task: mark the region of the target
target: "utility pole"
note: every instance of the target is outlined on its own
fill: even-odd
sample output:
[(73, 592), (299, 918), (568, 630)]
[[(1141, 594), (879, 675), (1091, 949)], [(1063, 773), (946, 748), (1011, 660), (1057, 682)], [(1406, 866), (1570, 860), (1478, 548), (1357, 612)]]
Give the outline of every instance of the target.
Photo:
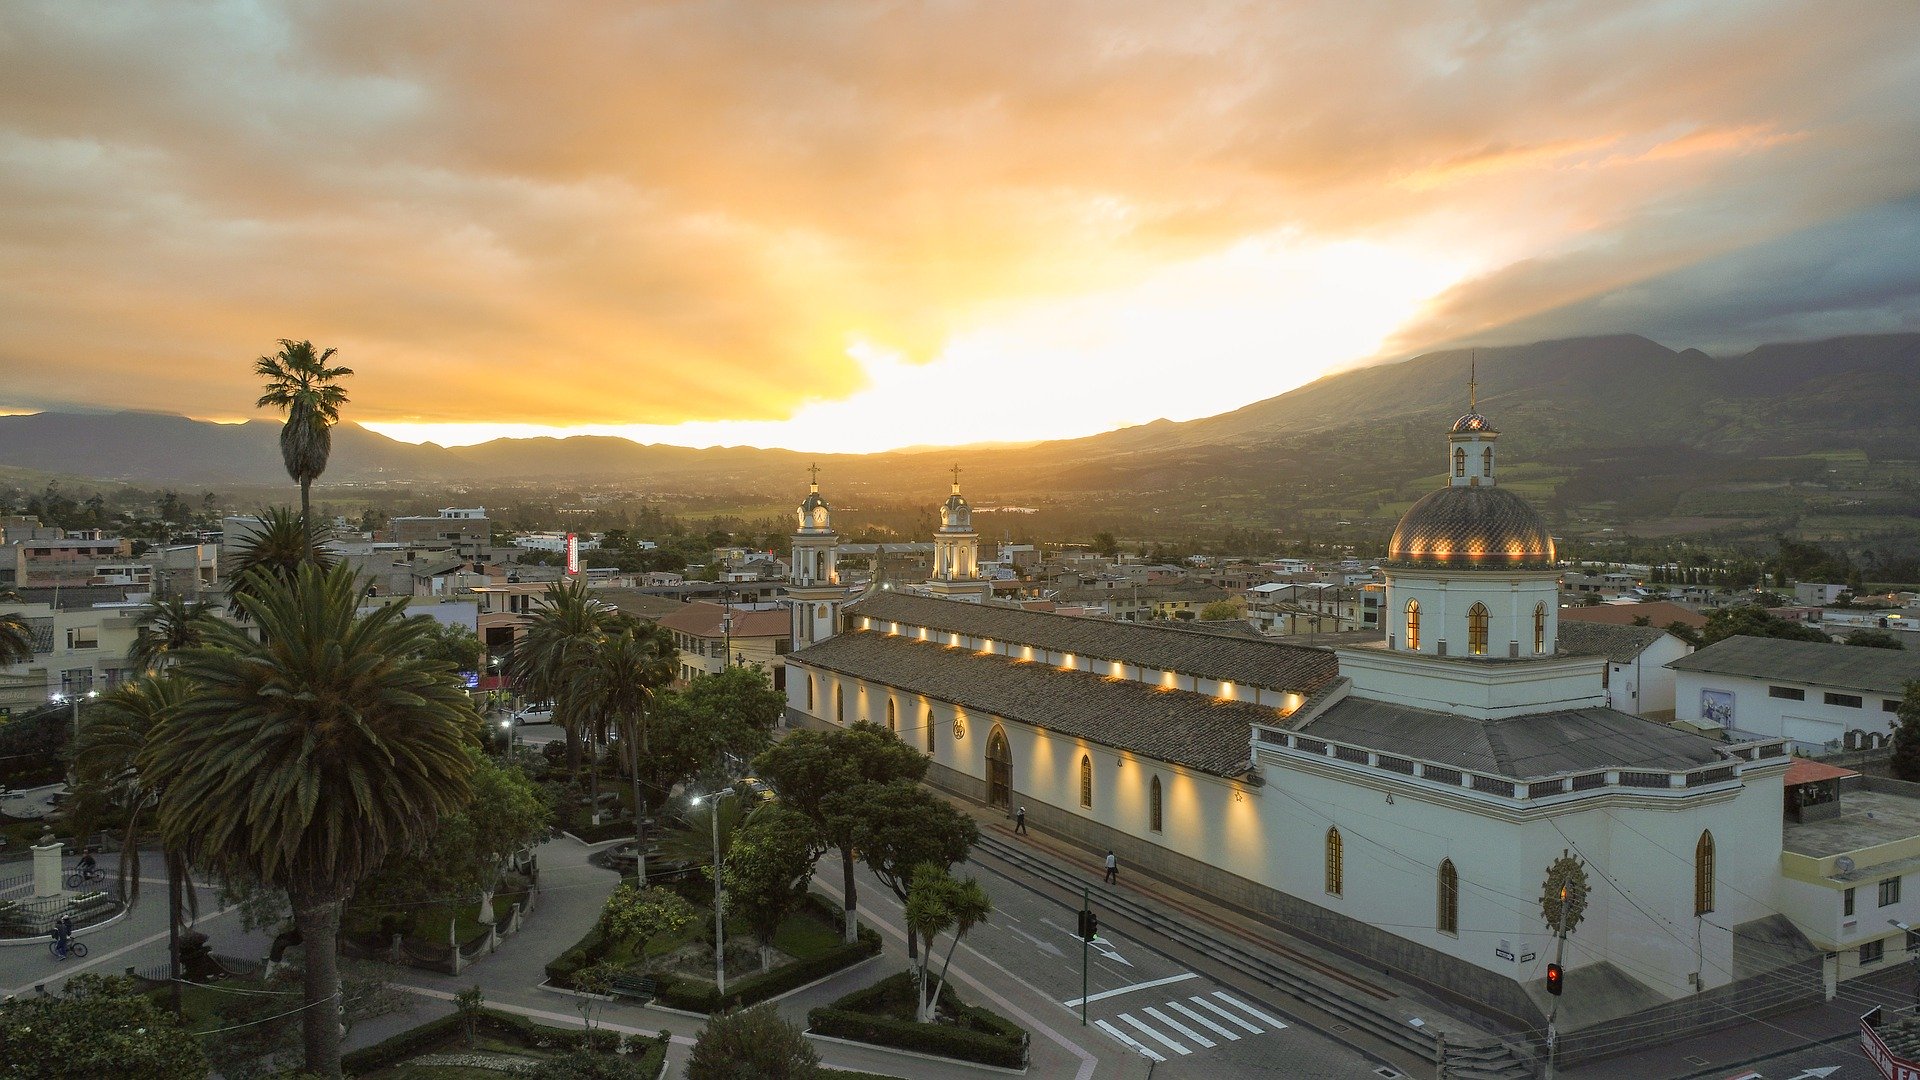
[[(1553, 994), (1548, 1017), (1547, 1032), (1547, 1052), (1543, 1080), (1554, 1080), (1557, 1048), (1556, 1018), (1560, 994), (1557, 989)], [(1568, 892), (1566, 885), (1562, 884), (1560, 890), (1560, 901), (1556, 929), (1556, 944), (1555, 959), (1552, 967), (1555, 972), (1563, 973), (1557, 977), (1564, 981), (1564, 948), (1566, 937), (1565, 926)]]
[(1090, 886), (1083, 886), (1082, 932), (1083, 952), (1082, 960), (1083, 990), (1081, 1003), (1083, 1028), (1088, 1022), (1088, 1006), (1087, 999), (1089, 990), (1088, 973), (1090, 941), (1094, 935), (1093, 922), (1090, 904)]

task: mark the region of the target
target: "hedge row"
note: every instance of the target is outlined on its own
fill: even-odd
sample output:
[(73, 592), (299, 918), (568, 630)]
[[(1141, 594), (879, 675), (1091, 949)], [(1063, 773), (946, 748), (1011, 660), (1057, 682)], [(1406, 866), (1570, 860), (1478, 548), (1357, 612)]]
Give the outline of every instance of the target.
[(669, 975), (657, 976), (656, 1002), (665, 1007), (695, 1012), (708, 1013), (752, 1005), (825, 977), (879, 953), (881, 948), (880, 935), (872, 929), (862, 925), (855, 942), (842, 944), (812, 957), (797, 960), (766, 973), (729, 980), (727, 992), (723, 998), (712, 983)]
[(599, 825), (580, 824), (563, 829), (585, 844), (596, 844), (617, 839), (628, 839), (634, 835), (635, 827), (633, 821), (606, 821)]
[(915, 989), (912, 972), (898, 974), (808, 1013), (809, 1029), (816, 1034), (1012, 1069), (1026, 1068), (1029, 1033), (987, 1009), (960, 1003), (949, 987), (943, 989), (940, 1002), (956, 1016), (953, 1023), (926, 1024), (888, 1014), (886, 1003), (912, 1002)]
[(602, 933), (597, 924), (582, 939), (545, 966), (545, 972), (549, 981), (557, 986), (571, 987), (573, 975), (579, 970), (597, 961), (604, 950)]
[[(650, 1076), (657, 1072), (666, 1052), (667, 1032), (656, 1036), (627, 1035), (623, 1041), (619, 1032), (597, 1029), (590, 1041), (583, 1029), (558, 1028), (540, 1024), (514, 1014), (483, 1008), (479, 1020), (480, 1029), (490, 1035), (516, 1041), (527, 1048), (569, 1051), (586, 1047), (610, 1053), (623, 1047), (628, 1055), (637, 1057)], [(365, 1075), (429, 1052), (435, 1052), (462, 1039), (461, 1016), (454, 1012), (398, 1034), (382, 1042), (342, 1056), (342, 1070), (349, 1075)]]

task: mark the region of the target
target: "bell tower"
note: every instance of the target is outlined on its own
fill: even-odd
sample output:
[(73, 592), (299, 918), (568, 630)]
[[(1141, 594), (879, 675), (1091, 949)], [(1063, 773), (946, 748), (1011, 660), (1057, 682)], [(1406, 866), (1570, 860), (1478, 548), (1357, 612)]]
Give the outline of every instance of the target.
[(817, 479), (819, 470), (817, 465), (810, 467), (810, 492), (797, 509), (797, 528), (792, 538), (792, 553), (789, 586), (791, 645), (796, 650), (830, 637), (837, 632), (840, 609), (846, 598), (846, 590), (841, 586), (837, 570), (838, 534), (831, 528), (831, 508), (820, 493)]
[(1495, 446), (1499, 433), (1477, 409), (1477, 358), (1472, 365), (1469, 384), (1469, 412), (1458, 419), (1448, 433), (1447, 472), (1449, 487), (1492, 487), (1496, 481), (1496, 455)]
[(970, 506), (961, 494), (959, 480), (960, 468), (957, 464), (953, 469), (954, 478), (950, 495), (940, 510), (941, 524), (934, 534), (934, 565), (926, 587), (935, 596), (978, 603), (987, 598), (991, 585), (979, 574), (978, 555), (978, 537), (972, 526)]

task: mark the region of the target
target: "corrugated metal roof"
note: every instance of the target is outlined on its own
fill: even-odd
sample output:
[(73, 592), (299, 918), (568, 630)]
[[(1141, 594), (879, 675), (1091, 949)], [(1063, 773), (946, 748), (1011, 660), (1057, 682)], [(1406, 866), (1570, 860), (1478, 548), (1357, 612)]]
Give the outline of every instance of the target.
[(1666, 665), (1677, 671), (1695, 671), (1851, 690), (1859, 690), (1898, 697), (1904, 695), (1906, 682), (1920, 678), (1920, 652), (1784, 639), (1736, 636), (1714, 643)]
[(1270, 707), (1221, 700), (1188, 691), (1156, 689), (1134, 681), (1113, 679), (877, 631), (849, 631), (790, 655), (787, 663), (820, 668), (1115, 748), (1218, 775), (1237, 775), (1248, 766), (1253, 723), (1275, 723), (1279, 713)]
[(1071, 654), (1231, 682), (1240, 685), (1309, 694), (1337, 676), (1337, 661), (1330, 651), (1274, 642), (1200, 633), (1171, 626), (1091, 619), (991, 605), (964, 603), (882, 591), (849, 606), (849, 614)]

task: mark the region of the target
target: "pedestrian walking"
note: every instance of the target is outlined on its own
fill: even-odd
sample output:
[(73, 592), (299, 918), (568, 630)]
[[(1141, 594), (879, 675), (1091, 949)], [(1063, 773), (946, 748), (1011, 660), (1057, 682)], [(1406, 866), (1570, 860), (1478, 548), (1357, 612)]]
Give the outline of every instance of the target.
[(1015, 815), (1016, 827), (1014, 831), (1016, 835), (1027, 835), (1027, 831), (1025, 822), (1026, 816), (1026, 809), (1023, 804), (1017, 810)]
[(1105, 861), (1105, 882), (1109, 884), (1117, 884), (1117, 876), (1118, 872), (1117, 859), (1113, 851), (1109, 849)]

